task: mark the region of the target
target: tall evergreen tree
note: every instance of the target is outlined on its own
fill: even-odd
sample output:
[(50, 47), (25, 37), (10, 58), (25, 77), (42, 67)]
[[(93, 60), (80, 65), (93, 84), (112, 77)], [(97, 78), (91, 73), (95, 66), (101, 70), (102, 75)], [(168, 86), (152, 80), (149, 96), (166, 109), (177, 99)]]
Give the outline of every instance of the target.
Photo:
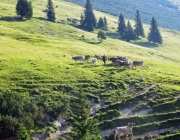
[(33, 14), (32, 1), (29, 1), (28, 4), (28, 11), (26, 17), (27, 18), (29, 19), (32, 18)]
[(135, 37), (135, 33), (129, 21), (128, 21), (125, 33), (123, 36), (123, 40), (124, 39), (129, 42), (131, 40), (135, 40), (136, 36)]
[(22, 20), (24, 17), (30, 19), (31, 18), (33, 14), (33, 10), (31, 1), (23, 0), (18, 0), (16, 6), (16, 10), (17, 16), (18, 14), (21, 18)]
[(124, 18), (122, 14), (120, 14), (118, 21), (118, 28), (117, 32), (122, 36), (125, 34), (126, 28), (125, 22)]
[[(93, 119), (89, 119), (90, 115), (90, 111), (89, 111), (91, 106), (90, 102), (87, 99), (87, 95), (81, 91), (83, 90), (81, 88), (80, 91), (76, 93), (76, 98), (72, 99), (74, 101), (70, 102), (72, 103), (72, 108), (73, 116), (71, 120), (69, 121), (67, 121), (70, 126), (72, 126), (72, 130), (74, 131), (76, 135), (74, 139), (77, 140), (91, 140), (93, 137), (93, 140), (101, 140), (101, 138), (96, 138), (97, 137), (99, 136), (99, 132), (97, 124), (97, 120)], [(96, 139), (94, 139), (95, 137)]]
[(84, 17), (82, 13), (81, 12), (80, 21), (80, 23), (81, 25), (84, 19)]
[(107, 25), (108, 25), (106, 17), (104, 15), (104, 22), (107, 29)]
[(162, 44), (162, 37), (158, 29), (158, 26), (156, 21), (154, 17), (153, 17), (151, 21), (151, 26), (149, 30), (150, 30), (149, 34), (148, 35), (148, 40), (149, 42), (153, 42), (155, 45), (155, 43)]
[(139, 11), (137, 9), (135, 20), (135, 33), (137, 38), (140, 36), (145, 37), (143, 26), (141, 20)]
[(48, 5), (47, 6), (48, 10), (47, 15), (48, 20), (54, 22), (56, 19), (54, 9), (52, 0), (48, 0)]
[(90, 0), (87, 0), (85, 7), (84, 15), (84, 19), (81, 25), (86, 27), (89, 31), (93, 31), (96, 26), (96, 18), (93, 12), (93, 10), (92, 6), (90, 2)]

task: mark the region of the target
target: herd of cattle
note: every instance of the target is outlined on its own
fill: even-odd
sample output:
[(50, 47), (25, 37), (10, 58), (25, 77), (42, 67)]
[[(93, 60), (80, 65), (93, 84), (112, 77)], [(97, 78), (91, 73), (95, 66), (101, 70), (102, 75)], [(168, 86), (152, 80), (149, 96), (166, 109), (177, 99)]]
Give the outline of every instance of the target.
[[(142, 69), (143, 67), (143, 61), (131, 60), (129, 60), (125, 57), (115, 56), (117, 57), (112, 57), (108, 58), (107, 56), (100, 56), (96, 55), (93, 57), (92, 57), (89, 55), (84, 56), (86, 57), (82, 56), (73, 56), (72, 59), (76, 61), (75, 62), (79, 61), (83, 62), (87, 61), (88, 62), (93, 62), (91, 63), (96, 64), (100, 61), (104, 61), (105, 64), (106, 64), (106, 61), (111, 61), (114, 65), (116, 67), (128, 67), (128, 68), (140, 66)], [(105, 57), (105, 59), (103, 60), (103, 57)]]

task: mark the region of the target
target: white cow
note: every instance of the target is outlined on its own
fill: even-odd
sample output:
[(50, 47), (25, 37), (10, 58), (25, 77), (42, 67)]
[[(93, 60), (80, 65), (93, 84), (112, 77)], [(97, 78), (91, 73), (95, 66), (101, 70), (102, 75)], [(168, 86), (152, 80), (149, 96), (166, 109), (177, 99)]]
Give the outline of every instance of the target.
[(120, 140), (121, 135), (122, 136), (126, 136), (126, 140), (128, 140), (128, 134), (131, 134), (132, 140), (133, 138), (133, 131), (132, 133), (133, 125), (136, 123), (131, 123), (133, 122), (130, 123), (129, 122), (127, 126), (117, 127), (116, 127), (115, 131), (114, 140), (116, 140), (117, 135), (118, 136), (118, 140)]

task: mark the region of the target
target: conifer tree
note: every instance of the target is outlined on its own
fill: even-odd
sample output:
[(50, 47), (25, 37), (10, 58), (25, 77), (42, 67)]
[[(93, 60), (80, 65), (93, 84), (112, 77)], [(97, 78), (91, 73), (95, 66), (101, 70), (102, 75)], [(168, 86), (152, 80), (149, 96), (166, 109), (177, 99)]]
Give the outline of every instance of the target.
[(96, 26), (96, 18), (93, 12), (93, 10), (92, 6), (90, 2), (90, 0), (87, 0), (85, 7), (84, 15), (84, 19), (81, 25), (85, 27), (90, 31), (93, 31)]
[(54, 22), (56, 19), (54, 9), (52, 0), (48, 0), (48, 2), (47, 9), (48, 7), (47, 18), (48, 20)]
[(126, 27), (124, 18), (122, 14), (120, 14), (118, 21), (118, 28), (117, 32), (122, 36), (123, 36), (126, 30)]
[[(74, 100), (70, 103), (72, 103), (72, 107), (71, 109), (73, 113), (72, 118), (73, 119), (69, 119), (67, 122), (71, 127), (72, 125), (72, 129), (75, 133), (75, 135), (74, 139), (77, 140), (90, 140), (94, 137), (99, 137), (99, 131), (97, 125), (97, 120), (93, 119), (94, 118), (89, 119), (90, 115), (90, 111), (89, 111), (91, 106), (90, 102), (87, 99), (87, 95), (81, 91), (83, 90), (81, 89), (76, 93), (76, 97), (71, 100)], [(97, 139), (93, 139), (96, 140), (101, 140), (101, 138)]]
[(84, 19), (83, 14), (81, 13), (80, 19), (80, 23), (81, 25)]
[(33, 10), (31, 1), (23, 0), (18, 0), (16, 6), (16, 11), (17, 15), (19, 15), (22, 20), (24, 17), (30, 19), (31, 18), (33, 14)]
[(128, 42), (131, 40), (135, 40), (136, 37), (133, 29), (129, 21), (128, 21), (125, 33), (123, 37), (123, 39), (124, 39)]
[(105, 33), (101, 30), (99, 30), (97, 34), (98, 34), (97, 38), (98, 38), (101, 43), (104, 38), (105, 41), (106, 37)]
[(29, 1), (28, 4), (28, 11), (26, 17), (27, 18), (29, 19), (32, 18), (33, 14), (32, 1)]
[(103, 18), (101, 17), (100, 16), (98, 23), (98, 28), (101, 28), (101, 30), (104, 26), (105, 28), (105, 23)]
[(137, 9), (135, 20), (135, 33), (137, 38), (140, 36), (145, 37), (143, 26), (141, 20), (139, 11)]
[(148, 35), (148, 40), (149, 42), (153, 42), (155, 45), (155, 43), (162, 44), (162, 37), (158, 29), (158, 26), (156, 21), (154, 17), (153, 17), (151, 21), (151, 26), (149, 30), (150, 30), (149, 34)]
[(30, 135), (26, 128), (24, 124), (20, 124), (18, 129), (17, 130), (16, 134), (18, 139), (21, 140), (30, 140)]
[(104, 17), (104, 21), (106, 29), (107, 27), (108, 23), (107, 25), (107, 20), (105, 16)]

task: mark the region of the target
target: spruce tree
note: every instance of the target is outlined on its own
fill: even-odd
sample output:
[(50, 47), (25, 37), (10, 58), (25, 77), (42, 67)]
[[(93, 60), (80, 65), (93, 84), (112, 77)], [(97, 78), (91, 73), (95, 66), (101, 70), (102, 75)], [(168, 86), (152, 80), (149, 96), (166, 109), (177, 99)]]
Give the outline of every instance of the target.
[(125, 33), (123, 37), (123, 39), (124, 39), (128, 42), (131, 40), (135, 40), (136, 36), (135, 37), (135, 33), (129, 21), (128, 21)]
[(81, 25), (84, 19), (84, 17), (82, 13), (81, 12), (80, 21), (80, 23)]
[(97, 34), (98, 34), (97, 38), (98, 38), (101, 43), (104, 38), (105, 41), (106, 37), (105, 33), (101, 30), (99, 30)]
[(104, 15), (104, 21), (106, 29), (107, 27), (108, 26), (106, 17)]
[(125, 21), (123, 16), (121, 13), (118, 20), (118, 28), (117, 32), (122, 36), (124, 36), (126, 29)]
[(93, 10), (92, 6), (90, 2), (90, 0), (87, 0), (85, 7), (84, 15), (84, 19), (81, 25), (85, 27), (90, 31), (93, 31), (96, 26), (96, 18), (93, 12)]
[(101, 17), (100, 16), (98, 23), (98, 28), (102, 28), (101, 29), (105, 27), (105, 23), (103, 18)]
[[(72, 118), (65, 122), (67, 122), (71, 127), (72, 125), (72, 131), (76, 132), (75, 133), (75, 135), (74, 139), (77, 140), (91, 140), (94, 136), (94, 138), (99, 137), (99, 130), (97, 124), (97, 120), (96, 120), (92, 118), (90, 120), (90, 109), (91, 105), (87, 98), (87, 95), (81, 91), (83, 90), (81, 89), (76, 93), (75, 98), (73, 98), (71, 102), (72, 104), (72, 105), (71, 109), (73, 113)], [(101, 138), (98, 139), (99, 140), (101, 140)], [(97, 139), (93, 139), (96, 140), (97, 140)]]
[(153, 17), (151, 21), (151, 26), (149, 30), (150, 30), (149, 34), (148, 35), (148, 40), (149, 42), (153, 42), (155, 45), (155, 43), (162, 44), (162, 37), (158, 29), (158, 26), (156, 21), (154, 17)]
[(47, 15), (48, 20), (54, 22), (56, 20), (55, 15), (53, 4), (52, 0), (48, 0), (48, 5), (47, 6), (48, 10)]
[(32, 16), (33, 15), (33, 11), (31, 1), (23, 0), (18, 0), (16, 6), (16, 11), (17, 15), (19, 15), (22, 20), (24, 17), (30, 19)]
[(33, 13), (32, 2), (30, 0), (28, 3), (28, 11), (26, 15), (26, 18), (30, 19), (31, 17), (32, 19)]
[(141, 20), (139, 11), (137, 10), (136, 14), (135, 23), (135, 33), (137, 38), (140, 36), (145, 37), (143, 26)]

